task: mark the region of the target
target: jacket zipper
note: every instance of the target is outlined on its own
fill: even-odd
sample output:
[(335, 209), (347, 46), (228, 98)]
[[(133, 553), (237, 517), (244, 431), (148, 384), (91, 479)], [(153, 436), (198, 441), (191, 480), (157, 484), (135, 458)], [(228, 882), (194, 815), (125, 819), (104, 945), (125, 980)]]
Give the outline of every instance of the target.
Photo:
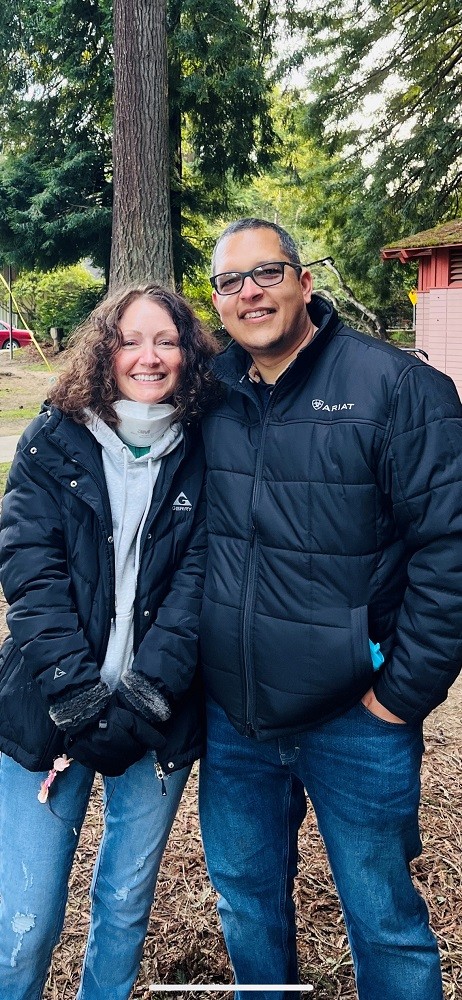
[[(47, 435), (53, 446), (59, 450), (64, 456), (82, 467), (87, 475), (95, 482), (105, 515), (101, 517), (96, 508), (89, 503), (85, 496), (78, 494), (81, 498), (94, 512), (102, 528), (103, 540), (107, 553), (109, 569), (110, 589), (110, 608), (105, 633), (103, 637), (101, 649), (101, 661), (105, 657), (109, 640), (111, 624), (116, 619), (115, 572), (115, 564), (114, 549), (107, 540), (112, 534), (112, 513), (108, 502), (107, 493), (79, 455), (75, 461), (63, 445), (53, 437)], [(64, 480), (58, 476), (53, 476), (62, 488), (65, 484)], [(52, 476), (52, 471), (48, 470)]]
[[(107, 502), (107, 496), (88, 468), (83, 466), (90, 477), (95, 482), (99, 490), (104, 513), (104, 519), (100, 517), (96, 509), (92, 507), (102, 527), (103, 540), (107, 553), (109, 568), (110, 592), (110, 613), (107, 619), (107, 623), (101, 649), (101, 662), (103, 662), (105, 657), (109, 641), (111, 625), (116, 619), (115, 564), (115, 558), (114, 543), (109, 543), (109, 537), (112, 537), (113, 528), (112, 519), (112, 514), (110, 506)], [(84, 502), (88, 503), (83, 496)]]
[(261, 485), (261, 476), (264, 459), (264, 450), (266, 434), (275, 396), (277, 391), (275, 386), (265, 410), (261, 425), (261, 436), (258, 450), (251, 504), (251, 530), (249, 542), (249, 557), (244, 595), (243, 636), (243, 660), (245, 687), (245, 733), (249, 738), (256, 734), (255, 693), (255, 681), (252, 657), (252, 624), (254, 613), (254, 606), (256, 587), (258, 548), (257, 528), (255, 521)]
[(155, 760), (154, 766), (157, 778), (161, 781), (161, 792), (162, 796), (167, 796), (167, 791), (164, 779), (166, 776), (159, 761)]

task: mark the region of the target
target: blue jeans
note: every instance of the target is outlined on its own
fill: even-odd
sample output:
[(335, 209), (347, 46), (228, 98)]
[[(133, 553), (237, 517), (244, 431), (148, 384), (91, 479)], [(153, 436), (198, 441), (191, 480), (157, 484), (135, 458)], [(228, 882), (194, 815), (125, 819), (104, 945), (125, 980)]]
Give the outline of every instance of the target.
[[(54, 948), (62, 930), (71, 868), (94, 779), (94, 773), (76, 761), (55, 779), (47, 805), (39, 803), (36, 797), (45, 774), (29, 772), (3, 753), (0, 762), (0, 1000), (40, 1000)], [(155, 775), (153, 754), (148, 753), (119, 778), (104, 778), (104, 832), (100, 845), (91, 888), (91, 919), (78, 1000), (127, 1000), (138, 972), (160, 862), (190, 769), (186, 768), (172, 774), (165, 781), (167, 794), (162, 797), (160, 780)]]
[[(262, 743), (239, 736), (220, 707), (211, 701), (208, 706), (208, 752), (201, 764), (199, 806), (204, 847), (211, 881), (219, 894), (218, 909), (237, 984), (298, 984), (293, 884), (297, 869), (298, 831), (306, 812), (305, 788), (314, 809), (344, 913), (360, 1000), (443, 1000), (437, 943), (429, 927), (427, 907), (410, 880), (409, 863), (421, 850), (418, 822), (421, 759), (423, 747), (421, 727), (392, 724), (377, 719), (361, 703), (338, 718), (300, 735)], [(284, 997), (284, 990), (257, 994), (272, 1000)]]

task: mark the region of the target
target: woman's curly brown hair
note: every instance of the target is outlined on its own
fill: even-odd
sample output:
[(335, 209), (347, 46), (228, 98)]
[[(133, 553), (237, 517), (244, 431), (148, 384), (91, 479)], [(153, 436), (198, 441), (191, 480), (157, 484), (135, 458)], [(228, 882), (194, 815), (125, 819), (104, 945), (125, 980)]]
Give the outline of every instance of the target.
[(119, 324), (125, 309), (140, 296), (148, 298), (166, 310), (178, 330), (183, 361), (178, 385), (172, 397), (177, 419), (186, 423), (197, 422), (220, 398), (219, 385), (210, 368), (210, 360), (219, 348), (215, 338), (207, 332), (183, 297), (152, 282), (125, 287), (105, 298), (76, 330), (71, 339), (68, 362), (49, 395), (49, 400), (78, 423), (86, 422), (85, 410), (90, 409), (110, 426), (117, 427), (118, 418), (113, 405), (120, 396), (114, 372), (113, 358), (123, 344)]

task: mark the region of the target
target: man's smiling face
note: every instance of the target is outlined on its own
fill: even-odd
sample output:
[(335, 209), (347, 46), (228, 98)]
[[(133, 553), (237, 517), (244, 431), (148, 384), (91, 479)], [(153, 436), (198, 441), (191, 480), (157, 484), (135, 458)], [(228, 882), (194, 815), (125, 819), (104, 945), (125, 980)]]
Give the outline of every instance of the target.
[[(311, 298), (311, 274), (305, 269), (299, 278), (295, 269), (288, 267), (284, 269), (284, 280), (276, 285), (264, 288), (258, 286), (250, 276), (246, 277), (241, 291), (230, 295), (220, 295), (214, 290), (212, 300), (225, 328), (232, 338), (248, 351), (258, 364), (258, 359), (274, 363), (292, 355), (304, 340), (311, 326), (306, 307)], [(216, 274), (228, 271), (246, 271), (269, 262), (288, 260), (287, 256), (281, 249), (277, 233), (270, 229), (260, 228), (240, 231), (229, 235), (217, 248), (214, 270)]]

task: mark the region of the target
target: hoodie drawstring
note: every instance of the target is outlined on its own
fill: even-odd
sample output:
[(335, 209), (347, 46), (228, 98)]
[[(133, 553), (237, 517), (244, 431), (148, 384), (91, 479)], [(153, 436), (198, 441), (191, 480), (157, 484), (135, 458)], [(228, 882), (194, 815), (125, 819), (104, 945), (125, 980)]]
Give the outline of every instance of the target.
[(148, 471), (148, 484), (146, 504), (145, 507), (137, 534), (135, 552), (135, 576), (137, 580), (140, 560), (140, 553), (141, 539), (144, 526), (149, 513), (153, 489), (153, 459), (149, 454), (148, 459), (147, 473)]

